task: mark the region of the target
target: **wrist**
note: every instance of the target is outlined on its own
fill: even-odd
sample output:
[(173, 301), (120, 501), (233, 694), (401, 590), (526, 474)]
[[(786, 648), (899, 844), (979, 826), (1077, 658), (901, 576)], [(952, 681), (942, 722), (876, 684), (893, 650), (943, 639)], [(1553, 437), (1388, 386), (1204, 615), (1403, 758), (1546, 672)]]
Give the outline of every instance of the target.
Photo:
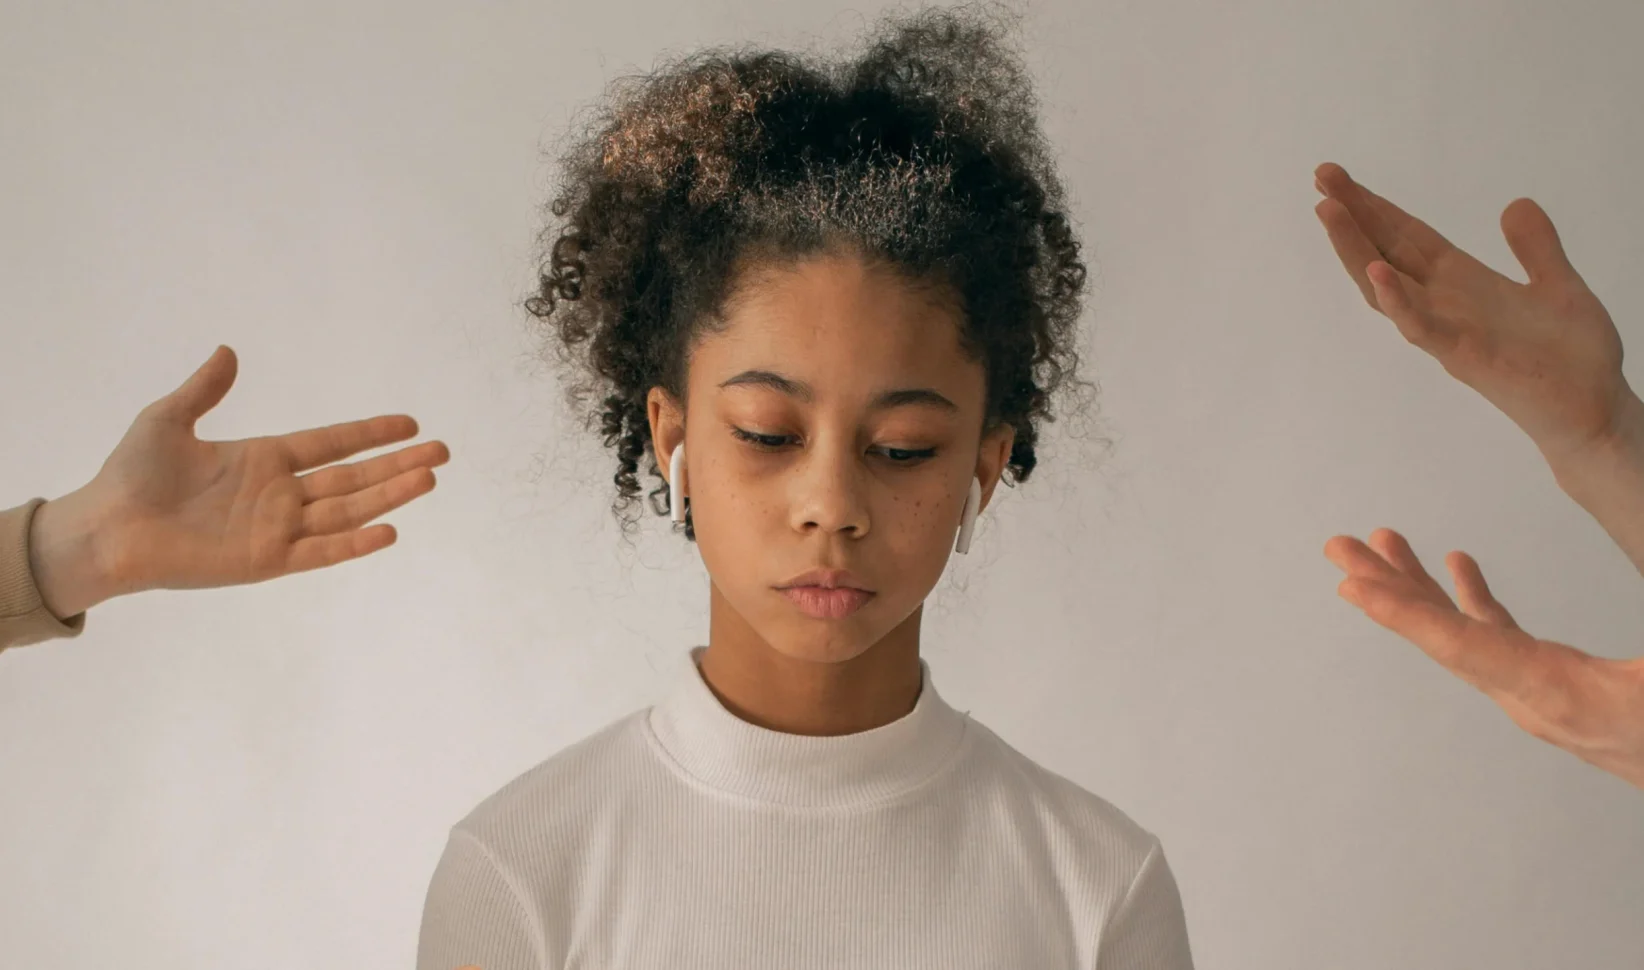
[(1563, 491), (1594, 517), (1640, 572), (1644, 575), (1644, 403), (1629, 389), (1617, 414), (1613, 431), (1584, 448), (1561, 456), (1547, 455), (1556, 482)]
[(83, 488), (44, 503), (36, 509), (29, 530), (29, 565), (43, 603), (59, 620), (67, 620), (116, 595), (113, 579), (106, 565), (101, 544), (100, 519), (96, 502)]
[(1561, 488), (1569, 491), (1569, 485), (1577, 485), (1592, 477), (1597, 469), (1612, 470), (1617, 467), (1644, 465), (1644, 403), (1632, 389), (1625, 386), (1609, 431), (1579, 447), (1568, 447), (1555, 451), (1537, 444)]

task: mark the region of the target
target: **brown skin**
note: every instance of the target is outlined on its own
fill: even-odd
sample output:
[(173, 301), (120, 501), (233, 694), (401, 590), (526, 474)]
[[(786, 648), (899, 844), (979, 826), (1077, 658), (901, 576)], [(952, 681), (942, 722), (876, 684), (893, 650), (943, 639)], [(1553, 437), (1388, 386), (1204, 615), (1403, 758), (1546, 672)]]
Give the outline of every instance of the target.
[[(907, 716), (920, 695), (919, 633), (923, 602), (946, 568), (972, 476), (982, 480), (982, 509), (987, 507), (1011, 451), (1015, 431), (1007, 424), (983, 434), (985, 380), (982, 365), (961, 353), (956, 311), (852, 254), (834, 253), (758, 274), (726, 307), (724, 329), (701, 337), (690, 354), (684, 415), (664, 388), (653, 387), (648, 398), (652, 442), (665, 473), (674, 445), (687, 441), (683, 493), (689, 497), (697, 544), (710, 577), (710, 632), (700, 671), (711, 690), (734, 715), (772, 731), (809, 736), (836, 736), (870, 730)], [(848, 618), (822, 620), (804, 614), (774, 587), (813, 567), (851, 569), (876, 595)], [(883, 391), (928, 387), (956, 404), (955, 411), (915, 402), (877, 411), (868, 406)], [(766, 385), (718, 385), (750, 369), (771, 371), (811, 388), (808, 402)], [(781, 439), (774, 448), (737, 438), (732, 428)], [(936, 449), (935, 456), (910, 461), (903, 452)]]

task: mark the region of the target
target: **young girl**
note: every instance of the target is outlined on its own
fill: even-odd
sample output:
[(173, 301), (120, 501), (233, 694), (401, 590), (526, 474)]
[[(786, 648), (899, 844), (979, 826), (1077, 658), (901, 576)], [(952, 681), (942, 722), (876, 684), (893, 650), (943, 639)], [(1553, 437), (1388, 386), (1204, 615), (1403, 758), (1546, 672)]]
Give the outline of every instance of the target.
[(670, 505), (709, 572), (709, 633), (664, 698), (556, 754), (488, 798), (455, 826), (428, 893), (417, 963), (422, 970), (544, 968), (1189, 968), (1182, 903), (1159, 839), (1108, 802), (1034, 763), (942, 698), (920, 653), (921, 605), (941, 576), (962, 524), (986, 508), (1000, 480), (1026, 481), (1053, 391), (1073, 376), (1084, 272), (1024, 73), (983, 21), (930, 11), (894, 24), (857, 60), (817, 66), (785, 53), (697, 53), (614, 95), (599, 123), (567, 152), (554, 215), (562, 218), (537, 296), (528, 303), (564, 359), (585, 368), (571, 399), (596, 399), (606, 443), (617, 450), (617, 513), (639, 501), (641, 462), (656, 480), (654, 512)]
[[(786, 54), (701, 52), (613, 94), (599, 123), (568, 152), (542, 291), (528, 304), (564, 361), (584, 369), (571, 400), (596, 392), (606, 442), (617, 449), (618, 514), (638, 502), (640, 460), (659, 485), (649, 493), (698, 546), (710, 576), (710, 642), (688, 651), (666, 696), (561, 751), (501, 788), (454, 825), (428, 891), (417, 957), (420, 970), (558, 968), (1190, 968), (1182, 900), (1159, 839), (1109, 802), (1036, 764), (941, 697), (918, 647), (922, 603), (1000, 484), (1026, 481), (1053, 392), (1076, 383), (1075, 331), (1085, 276), (1023, 71), (984, 20), (937, 10), (890, 23), (860, 58), (817, 65)], [(367, 554), (394, 541), (392, 526), (359, 526), (434, 487), (430, 468), (449, 457), (439, 441), (294, 479), (288, 475), (417, 433), (404, 415), (232, 444), (193, 441), (192, 425), (233, 383), (232, 357), (219, 353), (185, 387), (146, 410), (90, 487), (0, 514), (0, 645), (79, 634), (89, 605), (129, 591), (248, 583)], [(1452, 355), (1444, 362), (1527, 429), (1571, 488), (1641, 562), (1644, 548), (1615, 523), (1635, 514), (1644, 479), (1644, 407), (1622, 381), (1615, 328), (1565, 260), (1539, 210), (1516, 219), (1509, 238), (1543, 289), (1501, 294), (1438, 235), (1338, 174), (1326, 228), (1365, 297), (1407, 330), (1502, 326), (1486, 345), (1514, 354), (1549, 332), (1533, 387), (1518, 369)], [(1469, 558), (1452, 561), (1468, 616), (1458, 613), (1395, 533), (1375, 551), (1351, 539), (1335, 553), (1365, 610), (1498, 698), (1519, 723), (1626, 777), (1644, 779), (1644, 753), (1616, 742), (1639, 723), (1614, 715), (1581, 731), (1548, 726), (1529, 663), (1551, 672), (1577, 652), (1518, 631)], [(1431, 314), (1418, 284), (1447, 288), (1457, 319)], [(1592, 710), (1617, 690), (1591, 688)]]

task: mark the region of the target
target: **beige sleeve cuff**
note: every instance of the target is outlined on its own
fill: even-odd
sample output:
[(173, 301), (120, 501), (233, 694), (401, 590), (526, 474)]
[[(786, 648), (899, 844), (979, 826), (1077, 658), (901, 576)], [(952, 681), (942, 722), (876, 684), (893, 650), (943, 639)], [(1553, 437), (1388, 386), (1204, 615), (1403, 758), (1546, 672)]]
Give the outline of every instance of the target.
[(34, 513), (47, 499), (37, 497), (20, 506), (0, 512), (0, 649), (37, 643), (53, 639), (77, 637), (84, 629), (87, 613), (83, 611), (66, 619), (57, 617), (45, 606), (30, 566), (29, 535)]

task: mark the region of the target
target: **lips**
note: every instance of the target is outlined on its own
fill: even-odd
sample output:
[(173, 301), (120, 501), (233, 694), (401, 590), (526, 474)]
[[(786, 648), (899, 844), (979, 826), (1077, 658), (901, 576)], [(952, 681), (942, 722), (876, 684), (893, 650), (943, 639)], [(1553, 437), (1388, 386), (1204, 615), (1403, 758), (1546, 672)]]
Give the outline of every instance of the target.
[(869, 592), (873, 592), (872, 588), (863, 578), (848, 570), (840, 568), (814, 567), (779, 584), (776, 588), (783, 589), (801, 586), (815, 586), (829, 589), (847, 587)]
[(875, 594), (848, 587), (828, 588), (817, 586), (793, 586), (779, 590), (805, 614), (818, 619), (840, 619), (850, 615), (862, 607)]

